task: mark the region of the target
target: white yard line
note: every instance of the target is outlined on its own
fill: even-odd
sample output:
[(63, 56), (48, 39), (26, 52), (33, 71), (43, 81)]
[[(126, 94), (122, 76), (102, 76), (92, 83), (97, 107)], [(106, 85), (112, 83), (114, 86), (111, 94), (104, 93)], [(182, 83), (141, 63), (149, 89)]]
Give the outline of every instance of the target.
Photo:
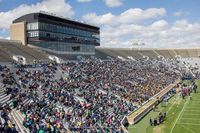
[(191, 114), (184, 113), (184, 115), (191, 116), (200, 116), (199, 112), (198, 114), (193, 114), (195, 113)]
[(182, 123), (177, 123), (175, 124), (182, 125), (189, 125), (200, 126), (200, 124), (187, 123), (184, 123), (180, 122)]
[(187, 100), (187, 102), (185, 102), (183, 107), (181, 111), (178, 116), (178, 117), (175, 122), (170, 132), (171, 133), (172, 133), (172, 132), (175, 127), (175, 126), (179, 119), (184, 110), (186, 104), (187, 104), (189, 100)]
[(172, 103), (170, 107), (169, 108), (166, 113), (168, 113), (172, 108), (174, 104), (177, 100), (179, 98), (175, 97), (177, 98), (173, 99), (175, 101), (169, 103)]
[(200, 112), (199, 110), (184, 110), (184, 112)]
[(175, 100), (173, 97), (173, 101), (169, 103), (171, 103), (171, 105), (167, 111), (166, 113), (168, 113), (172, 108), (174, 104), (175, 106), (175, 102), (180, 103), (181, 99), (179, 98), (182, 98), (178, 96), (180, 95), (175, 95)]
[(182, 118), (184, 117), (180, 118), (180, 119), (191, 120), (200, 120), (200, 117), (199, 119), (193, 118)]
[(200, 107), (187, 107), (184, 109), (199, 109), (200, 111)]
[(200, 100), (192, 100), (192, 102), (197, 102), (195, 101), (200, 102)]
[(194, 103), (192, 104), (191, 102), (190, 106), (196, 105), (200, 105), (200, 103), (198, 104)]
[(200, 102), (191, 102), (191, 105), (196, 104), (200, 104)]
[(185, 128), (185, 129), (191, 131), (189, 132), (195, 133), (192, 129), (188, 128), (187, 129), (186, 127), (181, 125), (181, 127)]

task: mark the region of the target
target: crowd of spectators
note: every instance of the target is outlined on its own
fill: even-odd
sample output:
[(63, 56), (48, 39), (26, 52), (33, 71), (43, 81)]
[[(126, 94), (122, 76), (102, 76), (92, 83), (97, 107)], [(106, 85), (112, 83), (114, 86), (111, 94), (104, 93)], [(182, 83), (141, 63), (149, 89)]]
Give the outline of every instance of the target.
[(0, 66), (2, 81), (6, 89), (6, 94), (11, 94), (14, 102), (13, 106), (21, 111), (25, 117), (23, 123), (24, 127), (28, 129), (32, 132), (48, 133), (53, 132), (63, 132), (69, 129), (70, 131), (87, 132), (118, 132), (122, 133), (121, 122), (124, 116), (135, 110), (140, 106), (141, 106), (153, 96), (172, 83), (179, 79), (184, 68), (180, 67), (175, 60), (164, 62), (156, 59), (152, 60), (143, 59), (134, 61), (130, 60), (123, 61), (121, 60), (115, 60), (103, 61), (99, 59), (88, 59), (83, 61), (63, 63), (64, 64), (57, 64), (53, 62), (49, 63), (42, 63), (32, 66), (16, 65), (12, 65), (12, 73), (7, 66)]

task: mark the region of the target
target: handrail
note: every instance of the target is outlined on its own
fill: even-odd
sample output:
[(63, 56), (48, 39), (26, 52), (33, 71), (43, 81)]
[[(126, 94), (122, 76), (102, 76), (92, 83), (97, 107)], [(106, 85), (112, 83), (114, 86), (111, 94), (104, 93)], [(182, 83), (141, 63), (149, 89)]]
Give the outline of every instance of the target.
[(176, 85), (180, 82), (180, 79), (177, 80), (177, 81), (172, 84), (169, 85), (164, 89), (155, 95), (151, 98), (150, 99), (144, 106), (140, 106), (138, 109), (133, 111), (127, 115), (128, 120), (129, 124), (135, 124), (137, 122), (152, 109), (154, 104), (156, 104), (158, 101), (159, 100), (167, 93)]
[(121, 126), (124, 132), (127, 133), (128, 133), (128, 131), (124, 126), (122, 122), (124, 121), (127, 116), (124, 116), (120, 123), (121, 123)]

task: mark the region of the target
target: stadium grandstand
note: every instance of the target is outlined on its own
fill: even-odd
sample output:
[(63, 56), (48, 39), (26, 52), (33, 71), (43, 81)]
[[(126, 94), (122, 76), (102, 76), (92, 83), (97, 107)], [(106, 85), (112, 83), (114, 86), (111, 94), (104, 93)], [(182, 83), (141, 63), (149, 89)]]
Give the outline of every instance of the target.
[[(191, 96), (195, 95), (199, 85), (196, 81), (200, 78), (199, 68), (200, 48), (176, 48), (172, 49), (146, 48), (113, 48), (99, 47), (100, 43), (100, 31), (99, 27), (94, 26), (66, 19), (40, 12), (28, 14), (14, 20), (11, 29), (11, 40), (0, 40), (0, 132), (11, 133), (101, 133), (137, 133), (141, 130), (145, 133), (148, 128), (150, 129), (149, 133), (159, 133), (163, 129), (158, 127), (166, 121), (171, 124), (171, 117), (168, 117), (169, 110), (174, 109), (171, 115), (176, 115), (173, 120), (174, 125), (164, 125), (172, 131), (167, 131), (162, 133), (170, 133), (177, 128), (175, 126), (181, 115), (189, 98), (192, 100)], [(155, 119), (149, 117), (153, 111)], [(180, 109), (176, 110), (180, 103), (182, 103)], [(161, 104), (167, 108), (162, 109)], [(170, 107), (166, 105), (173, 103)], [(187, 99), (186, 103), (183, 99)], [(190, 81), (187, 83), (183, 82)]]
[[(34, 132), (121, 132), (128, 132), (127, 125), (131, 125), (137, 123), (146, 115), (165, 97), (172, 93), (172, 89), (181, 83), (182, 78), (188, 77), (197, 78), (199, 73), (192, 67), (188, 67), (184, 60), (195, 59), (199, 59), (199, 49), (131, 49), (105, 48), (97, 47), (95, 50), (95, 55), (73, 55), (57, 54), (26, 46), (17, 41), (10, 41), (0, 40), (1, 51), (0, 52), (2, 65), (0, 65), (1, 79), (0, 77), (1, 87), (0, 95), (1, 111), (1, 122), (13, 128), (4, 129), (7, 131), (16, 130), (23, 133)], [(25, 65), (17, 61), (12, 57), (21, 55), (27, 61)], [(64, 61), (60, 63), (50, 59), (51, 56), (56, 57)]]
[(10, 62), (14, 60), (13, 57), (15, 56), (19, 56), (19, 55), (25, 58), (27, 63), (33, 62), (35, 60), (44, 60), (48, 59), (48, 57), (45, 53), (38, 49), (31, 48), (27, 46), (22, 45), (21, 42), (17, 41), (3, 40), (1, 38), (0, 42), (0, 46), (1, 50), (0, 55), (1, 53), (0, 62)]
[(188, 59), (189, 58), (197, 58), (197, 60), (200, 56), (200, 48), (188, 48), (164, 49), (153, 49), (149, 48), (149, 49), (145, 48), (141, 49), (133, 48), (110, 48), (96, 47), (95, 50), (95, 54), (88, 55), (76, 54), (61, 54), (42, 50), (42, 49), (29, 46), (21, 45), (23, 44), (19, 41), (10, 41), (1, 39), (0, 42), (0, 46), (1, 50), (0, 52), (1, 56), (0, 58), (0, 62), (10, 62), (14, 61), (13, 56), (21, 56), (25, 58), (28, 64), (29, 63), (30, 63), (37, 60), (48, 60), (50, 55), (51, 56), (56, 57), (60, 59), (65, 61), (68, 60), (78, 60), (78, 57), (82, 57), (86, 58), (95, 57), (100, 59), (104, 59), (115, 58), (119, 58), (121, 57), (125, 59), (141, 59), (147, 57), (152, 59), (159, 58), (163, 58), (163, 57), (167, 59), (184, 58)]

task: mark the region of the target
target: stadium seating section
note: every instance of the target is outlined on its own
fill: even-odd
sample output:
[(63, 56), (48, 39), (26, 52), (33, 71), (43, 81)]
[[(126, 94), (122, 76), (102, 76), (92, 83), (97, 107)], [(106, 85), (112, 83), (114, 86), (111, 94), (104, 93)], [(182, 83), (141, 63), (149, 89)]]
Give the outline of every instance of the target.
[[(91, 55), (97, 57), (95, 58), (105, 59), (109, 59), (109, 57), (117, 58), (118, 57), (122, 57), (126, 59), (129, 57), (131, 57), (135, 59), (140, 59), (144, 57), (144, 56), (148, 56), (150, 58), (157, 58), (160, 56), (167, 58), (175, 58), (178, 56), (182, 58), (199, 58), (200, 54), (200, 49), (153, 49), (149, 49), (123, 48), (105, 48), (97, 47), (95, 51), (95, 55)], [(25, 57), (28, 63), (29, 62), (33, 62), (33, 60), (46, 60), (48, 59), (48, 55), (54, 55), (64, 60), (78, 60), (77, 56), (83, 56), (86, 58), (90, 58), (90, 56), (86, 55), (79, 55), (59, 54), (51, 53), (46, 51), (46, 52), (33, 48), (26, 46), (21, 45), (21, 43), (14, 41), (10, 41), (0, 40), (0, 62), (11, 62), (12, 60), (12, 56), (15, 55), (20, 55)]]
[(44, 60), (48, 59), (47, 55), (43, 52), (33, 48), (31, 48), (27, 46), (21, 45), (21, 43), (14, 41), (0, 41), (0, 62), (8, 62), (12, 61), (12, 56), (15, 55), (20, 55), (26, 58), (27, 62), (33, 62), (33, 60)]
[[(178, 56), (184, 58), (199, 57), (200, 49), (142, 49), (96, 48), (95, 55), (88, 56), (78, 55), (57, 54), (41, 51), (37, 49), (22, 45), (18, 42), (12, 41), (0, 41), (0, 63), (11, 62), (13, 55), (20, 55), (25, 57), (29, 64), (35, 60), (47, 60), (49, 55), (54, 55), (65, 60), (78, 60), (75, 62), (67, 62), (60, 64), (53, 62), (38, 63), (25, 65), (18, 64), (14, 62), (8, 65), (4, 65), (0, 64), (0, 93), (1, 123), (6, 123), (21, 133), (36, 132), (118, 132), (123, 133), (121, 121), (126, 117), (145, 104), (154, 96), (173, 83), (184, 76), (188, 76), (190, 72), (186, 66), (181, 62), (177, 60), (169, 60), (163, 61), (161, 57), (172, 59)], [(162, 96), (169, 92), (165, 90)], [(133, 118), (127, 120), (131, 122)], [(131, 60), (122, 60), (128, 58)], [(137, 114), (136, 117), (142, 117)], [(148, 56), (149, 59), (143, 58)]]

